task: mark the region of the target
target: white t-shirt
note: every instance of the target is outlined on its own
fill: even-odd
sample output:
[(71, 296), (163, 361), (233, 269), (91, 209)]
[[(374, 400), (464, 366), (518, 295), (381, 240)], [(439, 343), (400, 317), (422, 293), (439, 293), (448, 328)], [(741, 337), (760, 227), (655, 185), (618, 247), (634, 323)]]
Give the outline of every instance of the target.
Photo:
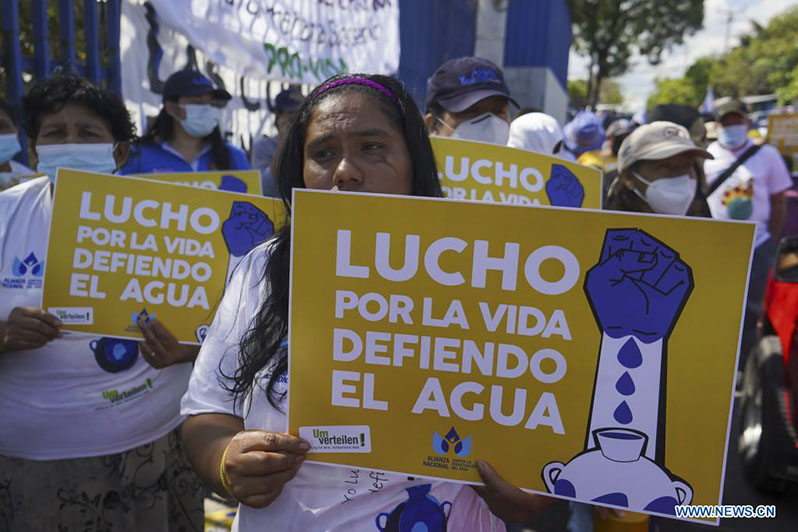
[[(762, 145), (755, 154), (750, 157), (712, 194), (707, 199), (713, 218), (728, 219), (749, 220), (757, 223), (755, 246), (759, 246), (771, 237), (768, 227), (771, 207), (770, 196), (784, 191), (792, 187), (793, 183), (788, 170), (779, 152), (771, 145)], [(716, 159), (705, 161), (704, 168), (709, 185), (740, 156), (751, 147), (752, 143), (748, 141), (736, 150), (727, 150), (716, 141), (706, 148)]]
[[(486, 505), (471, 488), (465, 485), (422, 479), (411, 480), (407, 476), (356, 468), (352, 469), (305, 463), (294, 479), (287, 483), (280, 496), (265, 509), (254, 509), (240, 504), (233, 530), (246, 531), (278, 530), (283, 531), (341, 531), (350, 532), (390, 530), (504, 531), (505, 527), (501, 520), (491, 514)], [(237, 343), (252, 322), (265, 296), (265, 284), (261, 281), (266, 263), (269, 243), (265, 243), (253, 250), (241, 263), (231, 279), (197, 359), (188, 390), (182, 401), (182, 414), (187, 415), (214, 413), (241, 415), (241, 409), (234, 410), (230, 397), (219, 382), (220, 372), (224, 375), (233, 375), (237, 367)], [(271, 406), (262, 388), (257, 388), (243, 407), (245, 428), (287, 432), (287, 419), (284, 413)], [(287, 389), (287, 380), (278, 384), (277, 392)], [(398, 524), (401, 516), (406, 516), (400, 528)], [(267, 378), (267, 374), (262, 372), (260, 378)]]
[(24, 165), (13, 160), (9, 161), (10, 167), (10, 172), (0, 172), (0, 190), (7, 188), (12, 185), (13, 182), (20, 180), (20, 178), (37, 175), (36, 172)]
[[(162, 370), (153, 369), (138, 353), (137, 342), (64, 332), (64, 336), (36, 349), (0, 354), (0, 455), (36, 460), (48, 460), (94, 456), (118, 453), (156, 440), (181, 424), (178, 401), (187, 388), (191, 364), (174, 365)], [(0, 320), (6, 321), (13, 308), (19, 306), (41, 307), (43, 272), (46, 261), (46, 244), (52, 210), (52, 197), (49, 178), (41, 177), (0, 192)]]

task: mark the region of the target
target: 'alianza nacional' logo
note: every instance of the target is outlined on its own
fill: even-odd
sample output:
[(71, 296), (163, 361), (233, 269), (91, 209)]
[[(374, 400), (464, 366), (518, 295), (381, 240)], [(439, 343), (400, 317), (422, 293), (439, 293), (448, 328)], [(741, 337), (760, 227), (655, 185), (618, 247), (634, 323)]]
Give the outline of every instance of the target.
[(132, 325), (137, 326), (139, 318), (147, 324), (157, 317), (155, 313), (149, 314), (145, 307), (139, 312), (133, 312), (131, 316), (132, 318)]
[(471, 453), (471, 436), (461, 439), (453, 426), (448, 433), (443, 437), (436, 432), (433, 435), (433, 449), (436, 454), (443, 455), (448, 454), (449, 450), (453, 448), (454, 452), (458, 457), (465, 458)]
[(40, 262), (32, 251), (25, 259), (21, 260), (15, 256), (12, 268), (12, 274), (17, 277), (22, 277), (28, 274), (34, 277), (40, 278), (43, 277), (44, 271), (44, 262)]

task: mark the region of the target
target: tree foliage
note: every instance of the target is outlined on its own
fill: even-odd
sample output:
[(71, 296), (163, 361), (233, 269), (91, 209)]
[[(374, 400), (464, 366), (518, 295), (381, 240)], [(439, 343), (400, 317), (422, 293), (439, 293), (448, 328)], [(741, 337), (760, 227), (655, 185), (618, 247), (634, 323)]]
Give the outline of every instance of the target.
[[(739, 44), (728, 52), (717, 57), (701, 57), (686, 72), (682, 78), (676, 79), (658, 80), (656, 90), (649, 100), (649, 105), (660, 103), (683, 103), (696, 106), (702, 101), (708, 86), (713, 86), (715, 97), (726, 96), (740, 97), (747, 95), (778, 93), (781, 104), (786, 104), (798, 99), (798, 14), (798, 7), (793, 7), (774, 17), (765, 27), (753, 22), (751, 31), (741, 36)], [(681, 97), (685, 102), (674, 100)]]
[(705, 0), (566, 0), (572, 17), (575, 49), (579, 53), (589, 58), (589, 76), (587, 82), (588, 103), (593, 106), (600, 97), (599, 89), (604, 79), (620, 75), (628, 70), (630, 60), (634, 52), (640, 53), (652, 64), (658, 63), (664, 50), (683, 41), (684, 36), (693, 33), (702, 27)]
[[(587, 80), (581, 79), (576, 80), (569, 80), (568, 85), (569, 105), (577, 109), (586, 107), (589, 105), (587, 89), (588, 85)], [(598, 103), (613, 104), (623, 104), (624, 98), (620, 85), (614, 80), (606, 79), (602, 81), (599, 93)]]

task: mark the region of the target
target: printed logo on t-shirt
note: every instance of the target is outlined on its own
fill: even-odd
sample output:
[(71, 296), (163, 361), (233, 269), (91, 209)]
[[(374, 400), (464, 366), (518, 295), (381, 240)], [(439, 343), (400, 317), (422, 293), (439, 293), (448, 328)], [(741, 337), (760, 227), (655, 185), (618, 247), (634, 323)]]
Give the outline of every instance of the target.
[(741, 182), (734, 186), (726, 188), (721, 199), (721, 204), (726, 207), (729, 218), (735, 220), (749, 220), (753, 212), (753, 198), (754, 194), (753, 185), (753, 179), (748, 179), (747, 182)]
[(4, 288), (19, 289), (41, 289), (43, 284), (44, 268), (44, 261), (40, 261), (32, 251), (25, 258), (14, 257), (11, 272), (11, 276), (0, 279), (0, 287)]
[(111, 389), (102, 391), (102, 398), (107, 401), (106, 405), (97, 408), (97, 410), (105, 409), (114, 406), (127, 403), (146, 395), (154, 388), (154, 382), (149, 378), (147, 378), (139, 384), (126, 389)]
[(413, 532), (417, 531), (438, 532), (445, 532), (448, 528), (447, 523), (453, 504), (449, 501), (440, 502), (429, 493), (431, 489), (430, 483), (406, 488), (408, 498), (397, 506), (391, 511), (378, 514), (375, 520), (378, 530), (382, 532)]

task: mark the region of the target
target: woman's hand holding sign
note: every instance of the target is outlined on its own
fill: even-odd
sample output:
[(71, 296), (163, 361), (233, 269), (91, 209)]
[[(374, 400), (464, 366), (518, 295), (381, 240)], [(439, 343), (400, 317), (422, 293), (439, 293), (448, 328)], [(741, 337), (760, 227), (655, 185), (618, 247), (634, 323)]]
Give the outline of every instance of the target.
[(310, 447), (307, 442), (293, 435), (259, 430), (250, 430), (237, 433), (227, 445), (222, 465), (227, 484), (226, 489), (243, 504), (256, 508), (263, 508), (272, 503), (280, 494), (285, 484), (295, 476), (301, 466)]
[(15, 307), (10, 313), (6, 322), (0, 322), (0, 353), (25, 350), (38, 348), (53, 340), (62, 336), (60, 329), (61, 323), (55, 316), (40, 308), (32, 307)]
[(486, 486), (473, 486), (473, 488), (485, 501), (494, 515), (508, 522), (524, 522), (556, 501), (552, 498), (528, 493), (511, 484), (502, 478), (487, 462), (479, 460), (476, 465), (481, 478)]
[(144, 358), (153, 368), (160, 369), (175, 364), (193, 362), (196, 358), (200, 347), (189, 345), (181, 345), (172, 333), (167, 329), (156, 319), (139, 319), (137, 323), (146, 341), (140, 343), (140, 350)]

